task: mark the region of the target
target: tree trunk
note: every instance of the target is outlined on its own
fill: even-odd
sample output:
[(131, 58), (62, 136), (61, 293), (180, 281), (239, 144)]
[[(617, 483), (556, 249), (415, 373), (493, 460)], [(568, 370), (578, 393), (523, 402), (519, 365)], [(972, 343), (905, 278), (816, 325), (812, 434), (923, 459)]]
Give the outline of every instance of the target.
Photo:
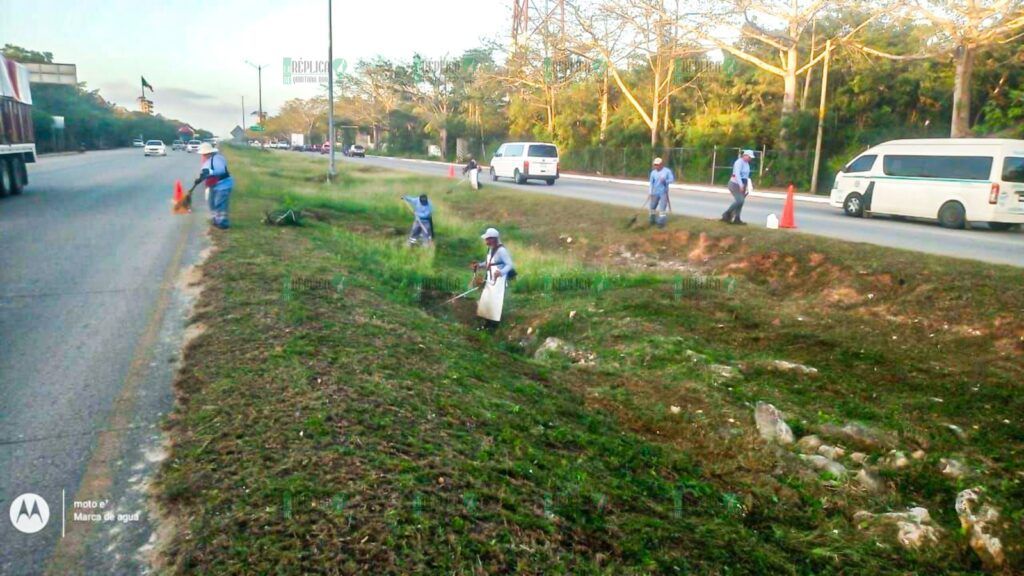
[(782, 119), (779, 138), (779, 148), (784, 151), (789, 149), (787, 120), (788, 121), (796, 110), (798, 83), (797, 84), (798, 54), (797, 49), (795, 46), (787, 51), (786, 65), (784, 79), (784, 98), (782, 108)]
[(652, 148), (657, 146), (660, 126), (659, 118), (661, 99), (660, 89), (661, 79), (660, 66), (656, 66), (653, 83), (652, 98), (652, 110), (650, 127), (651, 137), (650, 141)]
[(447, 139), (448, 135), (447, 128), (439, 128), (440, 143), (442, 155), (442, 159), (447, 159)]
[(951, 127), (951, 138), (962, 138), (971, 136), (970, 123), (971, 89), (976, 47), (964, 45), (958, 48), (956, 55), (956, 66)]
[(600, 132), (599, 139), (602, 143), (605, 141), (608, 122), (609, 89), (608, 74), (606, 69), (603, 76), (603, 81), (601, 93), (600, 110)]

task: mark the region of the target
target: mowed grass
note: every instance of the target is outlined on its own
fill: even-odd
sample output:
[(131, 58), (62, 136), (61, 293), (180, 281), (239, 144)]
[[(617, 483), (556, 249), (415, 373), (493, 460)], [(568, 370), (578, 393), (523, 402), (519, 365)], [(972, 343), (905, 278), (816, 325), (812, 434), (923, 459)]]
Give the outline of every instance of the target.
[[(169, 424), (174, 449), (158, 481), (162, 500), (181, 528), (166, 552), (169, 572), (224, 574), (739, 574), (974, 573), (981, 567), (959, 531), (953, 503), (959, 489), (980, 484), (1003, 512), (1002, 535), (1012, 566), (1021, 566), (1022, 476), (1022, 274), (1020, 270), (678, 218), (664, 232), (627, 226), (631, 211), (492, 188), (474, 192), (446, 181), (345, 164), (336, 183), (323, 184), (324, 163), (298, 155), (229, 151), (236, 182), (230, 232), (214, 236), (218, 250), (204, 266), (205, 288), (195, 317), (207, 330), (189, 345), (178, 385), (180, 404)], [(751, 409), (757, 400), (776, 403), (799, 435), (828, 424), (858, 421), (893, 435), (896, 449), (926, 453), (906, 469), (882, 471), (890, 489), (869, 495), (850, 481), (822, 477), (756, 437)], [(467, 285), (466, 263), (483, 257), (482, 228), (500, 227), (521, 275), (507, 301), (505, 322), (495, 334), (476, 331), (472, 302), (441, 303)], [(946, 533), (940, 546), (905, 552), (888, 536), (856, 529), (853, 512), (899, 510), (924, 505)], [(438, 243), (428, 250), (404, 246), (411, 215), (398, 196), (423, 192), (437, 204)], [(302, 228), (261, 225), (264, 212), (284, 206), (306, 211)], [(536, 362), (531, 354), (549, 336), (571, 342), (576, 353)], [(938, 474), (940, 457), (962, 460), (972, 472), (958, 481)], [(817, 376), (773, 369), (769, 360), (796, 361), (819, 369)], [(731, 366), (731, 378), (713, 365)]]

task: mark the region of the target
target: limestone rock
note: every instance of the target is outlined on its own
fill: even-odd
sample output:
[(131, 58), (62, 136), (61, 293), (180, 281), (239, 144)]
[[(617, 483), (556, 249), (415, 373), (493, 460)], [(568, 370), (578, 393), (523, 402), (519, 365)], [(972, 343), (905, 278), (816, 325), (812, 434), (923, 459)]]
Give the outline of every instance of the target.
[(883, 465), (889, 468), (898, 469), (902, 469), (909, 466), (910, 462), (906, 455), (901, 451), (893, 450), (881, 461)]
[(994, 526), (999, 520), (999, 510), (983, 503), (982, 488), (973, 488), (962, 491), (956, 498), (955, 508), (960, 520), (962, 528), (969, 534), (970, 545), (988, 569), (996, 569), (1005, 564), (1005, 553), (1000, 539), (994, 535)]
[(940, 469), (942, 474), (950, 478), (957, 479), (961, 478), (968, 473), (968, 468), (958, 460), (942, 458), (940, 461)]
[(817, 453), (832, 460), (837, 460), (841, 458), (845, 455), (845, 451), (842, 447), (827, 445), (823, 444), (817, 448)]
[(862, 452), (854, 452), (850, 454), (850, 459), (855, 463), (863, 465), (868, 459), (868, 455)]
[(814, 455), (800, 455), (801, 458), (817, 470), (828, 473), (837, 478), (845, 478), (847, 474), (847, 469), (841, 464), (821, 455), (816, 454)]
[(915, 460), (923, 460), (926, 455), (926, 453), (922, 450), (918, 449), (911, 454), (911, 458)]
[(711, 372), (723, 378), (727, 379), (731, 379), (737, 375), (737, 371), (733, 367), (725, 365), (717, 364), (712, 364), (707, 367)]
[(758, 402), (755, 408), (755, 422), (759, 433), (762, 439), (770, 442), (774, 441), (780, 444), (792, 444), (795, 439), (792, 431), (777, 408), (768, 403)]
[(816, 435), (809, 435), (801, 438), (797, 443), (797, 447), (803, 454), (811, 454), (816, 453), (818, 449), (822, 444), (821, 439)]
[(862, 530), (880, 526), (894, 525), (896, 530), (896, 540), (902, 547), (910, 549), (917, 549), (925, 545), (938, 543), (941, 531), (933, 525), (927, 509), (919, 507), (914, 507), (905, 512), (899, 512), (876, 514), (864, 511), (857, 512), (854, 516), (854, 520)]
[(770, 363), (770, 367), (783, 371), (796, 372), (809, 375), (813, 375), (819, 373), (816, 368), (793, 362), (782, 360), (775, 360)]
[(820, 432), (826, 436), (832, 437), (843, 440), (847, 443), (860, 447), (869, 448), (889, 447), (894, 446), (895, 442), (890, 435), (856, 422), (852, 422), (841, 426), (829, 424), (820, 426)]
[(918, 549), (927, 544), (937, 544), (939, 539), (937, 530), (932, 526), (925, 524), (919, 524), (911, 522), (902, 522), (897, 522), (897, 540), (904, 548), (911, 549)]
[(556, 337), (548, 337), (534, 353), (534, 359), (541, 360), (558, 355), (568, 355), (576, 350), (574, 346)]
[(876, 494), (884, 492), (886, 488), (886, 484), (882, 478), (873, 472), (866, 469), (862, 469), (857, 474), (855, 478), (858, 483), (865, 491)]

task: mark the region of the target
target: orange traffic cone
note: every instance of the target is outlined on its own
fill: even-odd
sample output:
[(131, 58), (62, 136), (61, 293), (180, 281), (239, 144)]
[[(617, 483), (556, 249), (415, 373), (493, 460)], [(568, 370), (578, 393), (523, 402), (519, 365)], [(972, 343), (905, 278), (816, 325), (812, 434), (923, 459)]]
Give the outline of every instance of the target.
[(190, 212), (189, 208), (185, 204), (185, 198), (182, 185), (180, 180), (176, 180), (173, 195), (173, 205), (172, 214), (186, 214)]
[(787, 190), (787, 194), (782, 216), (779, 226), (781, 228), (796, 228), (794, 213), (794, 185), (790, 183)]
[(449, 166), (448, 173), (448, 178), (454, 178), (455, 176), (455, 168), (454, 164), (450, 164)]

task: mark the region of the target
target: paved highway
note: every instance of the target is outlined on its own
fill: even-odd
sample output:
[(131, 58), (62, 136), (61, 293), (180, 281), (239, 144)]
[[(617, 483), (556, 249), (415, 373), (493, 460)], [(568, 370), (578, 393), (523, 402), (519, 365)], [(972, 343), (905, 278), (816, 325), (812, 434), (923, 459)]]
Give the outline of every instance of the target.
[[(983, 227), (969, 230), (951, 230), (942, 228), (933, 223), (900, 220), (880, 217), (865, 219), (850, 218), (826, 204), (797, 201), (795, 209), (798, 232), (857, 242), (863, 242), (922, 252), (1024, 267), (1024, 231), (996, 232)], [(553, 187), (541, 182), (530, 182), (522, 187), (503, 179), (494, 184), (486, 177), (484, 187), (496, 185), (516, 189), (636, 208), (642, 203), (646, 194), (646, 187), (630, 184), (575, 178), (565, 175)], [(719, 218), (731, 200), (723, 188), (720, 193), (706, 191), (700, 187), (672, 191), (672, 206), (676, 214), (706, 218)], [(447, 165), (383, 157), (347, 158), (338, 156), (347, 161), (440, 176), (447, 176)], [(761, 198), (751, 196), (744, 207), (743, 218), (751, 225), (765, 226), (767, 215), (771, 213), (781, 216), (783, 201), (778, 198)]]
[[(175, 151), (165, 158), (144, 158), (139, 148), (44, 158), (29, 168), (30, 185), (21, 196), (0, 198), (0, 513), (0, 575), (40, 574), (48, 562), (54, 573), (139, 574), (138, 550), (150, 536), (143, 486), (160, 459), (160, 419), (172, 406), (171, 380), (176, 366), (189, 299), (175, 284), (182, 268), (195, 261), (207, 242), (202, 205), (192, 215), (172, 217), (170, 200), (174, 178), (189, 182), (198, 171), (198, 156)], [(13, 499), (26, 491), (44, 497), (50, 512), (46, 526), (36, 534), (16, 532), (7, 515)], [(120, 522), (74, 520), (73, 513), (109, 513), (126, 514)], [(96, 507), (74, 510), (75, 500)]]

